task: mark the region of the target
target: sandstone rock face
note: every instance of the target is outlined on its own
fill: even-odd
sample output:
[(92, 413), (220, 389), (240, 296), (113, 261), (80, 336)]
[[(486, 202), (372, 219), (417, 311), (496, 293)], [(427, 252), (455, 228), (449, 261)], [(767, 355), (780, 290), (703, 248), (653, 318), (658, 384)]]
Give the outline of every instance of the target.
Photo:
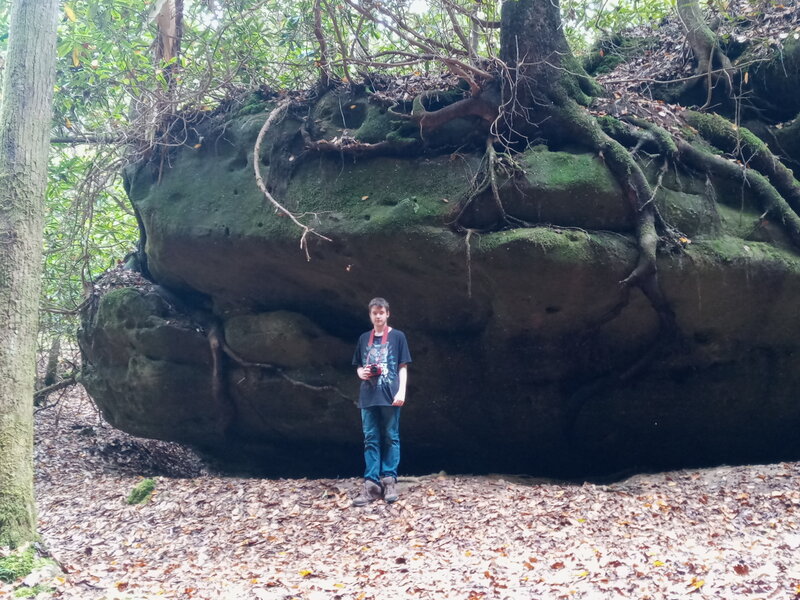
[[(619, 282), (629, 274), (638, 259), (631, 213), (622, 191), (599, 156), (534, 147), (517, 159), (526, 174), (500, 183), (505, 210), (532, 226), (490, 232), (498, 217), (490, 202), (475, 201), (463, 211), (469, 234), (449, 227), (480, 163), (480, 153), (360, 158), (303, 151), (299, 119), (288, 118), (272, 134), (259, 160), (281, 201), (332, 242), (309, 237), (310, 261), (300, 249), (300, 231), (268, 205), (255, 184), (252, 167), (254, 142), (266, 113), (239, 116), (205, 131), (198, 145), (170, 156), (169, 169), (143, 164), (129, 170), (125, 184), (144, 231), (143, 269), (156, 285), (116, 287), (95, 302), (83, 321), (84, 383), (111, 424), (137, 435), (192, 443), (229, 469), (278, 475), (357, 475), (361, 469), (361, 434), (352, 354), (357, 336), (369, 327), (366, 304), (375, 295), (392, 302), (391, 325), (406, 332), (413, 355), (407, 405), (403, 410), (403, 472), (512, 472), (566, 476), (703, 464), (797, 458), (800, 454), (798, 388), (800, 381), (800, 260), (777, 225), (765, 222), (743, 190), (686, 174), (666, 173), (656, 200), (663, 216), (692, 240), (684, 253), (659, 255), (659, 280), (676, 316), (679, 336), (656, 345), (659, 320), (646, 298), (635, 288), (625, 306)], [(382, 116), (362, 107), (352, 123), (328, 123), (327, 136), (372, 126)], [(655, 354), (643, 369), (632, 368), (649, 351)]]

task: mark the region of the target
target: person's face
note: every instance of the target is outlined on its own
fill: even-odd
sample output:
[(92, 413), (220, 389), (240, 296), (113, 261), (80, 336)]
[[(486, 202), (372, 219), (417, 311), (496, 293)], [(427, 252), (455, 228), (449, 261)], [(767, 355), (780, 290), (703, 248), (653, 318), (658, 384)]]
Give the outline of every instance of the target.
[(370, 308), (370, 319), (374, 327), (378, 330), (382, 330), (386, 326), (388, 319), (390, 315), (389, 311), (382, 307), (378, 306), (374, 306)]

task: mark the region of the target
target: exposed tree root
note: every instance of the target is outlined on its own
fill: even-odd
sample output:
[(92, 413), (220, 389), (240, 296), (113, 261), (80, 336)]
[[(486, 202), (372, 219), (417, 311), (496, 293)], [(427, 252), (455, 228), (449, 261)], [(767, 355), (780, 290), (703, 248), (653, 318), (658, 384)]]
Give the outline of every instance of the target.
[(313, 385), (291, 378), (278, 366), (266, 363), (258, 363), (248, 361), (242, 358), (227, 345), (223, 340), (221, 343), (221, 347), (225, 354), (242, 367), (263, 369), (276, 374), (280, 377), (294, 386), (316, 392), (332, 391), (342, 398), (356, 404), (355, 400), (341, 391), (337, 386), (330, 385), (318, 386)]
[(409, 154), (419, 147), (419, 143), (413, 139), (395, 137), (374, 143), (365, 143), (348, 136), (344, 136), (330, 140), (313, 140), (305, 125), (301, 130), (306, 150), (314, 151), (322, 153), (332, 153), (357, 157), (390, 156), (400, 156)]
[(473, 116), (479, 117), (489, 124), (493, 123), (498, 115), (497, 103), (488, 101), (481, 96), (473, 96), (460, 100), (434, 111), (426, 111), (423, 101), (442, 92), (430, 90), (419, 95), (414, 99), (411, 116), (412, 120), (418, 123), (422, 136), (427, 132), (431, 132), (448, 122), (458, 118)]
[(684, 116), (689, 124), (698, 130), (702, 137), (714, 146), (734, 156), (750, 169), (754, 169), (767, 177), (772, 185), (786, 200), (796, 213), (800, 213), (800, 183), (795, 179), (792, 171), (782, 164), (780, 160), (771, 152), (766, 144), (746, 128), (736, 127), (725, 119), (716, 115), (707, 115), (689, 111)]
[(45, 401), (48, 395), (52, 393), (72, 386), (77, 384), (76, 376), (72, 375), (38, 390), (34, 394), (34, 404), (38, 406)]
[[(625, 285), (638, 285), (651, 301), (655, 309), (660, 312), (667, 305), (657, 281), (656, 253), (659, 237), (656, 227), (656, 212), (651, 200), (654, 193), (644, 174), (630, 152), (603, 130), (596, 121), (571, 100), (563, 109), (558, 117), (564, 128), (569, 128), (575, 137), (597, 152), (602, 158), (619, 182), (634, 213), (637, 242), (640, 250), (638, 261), (634, 269), (621, 283)], [(670, 235), (672, 231), (665, 231), (664, 235)], [(662, 316), (668, 320), (667, 315)]]
[[(647, 143), (656, 145), (660, 155), (671, 161), (679, 160), (685, 165), (702, 169), (716, 176), (733, 180), (749, 187), (755, 194), (765, 215), (770, 215), (783, 224), (794, 244), (800, 247), (800, 218), (787, 200), (796, 198), (798, 184), (789, 170), (754, 136), (745, 130), (737, 130), (722, 118), (696, 114), (690, 121), (709, 142), (741, 158), (739, 163), (725, 159), (709, 151), (704, 151), (680, 139), (673, 139), (669, 133), (652, 124), (634, 119), (628, 119), (629, 124), (641, 129), (629, 129), (624, 134), (638, 140), (635, 150)], [(575, 430), (580, 412), (588, 401), (602, 390), (618, 385), (634, 377), (657, 357), (664, 344), (677, 339), (678, 330), (671, 310), (654, 277), (628, 277), (633, 279), (648, 298), (659, 315), (660, 323), (658, 337), (634, 364), (622, 371), (608, 374), (580, 388), (574, 393), (565, 409), (565, 435), (577, 443), (578, 439)], [(611, 145), (601, 143), (599, 147), (610, 169), (624, 178), (626, 171), (633, 178), (629, 185), (640, 199), (645, 197), (647, 187), (639, 184), (635, 169), (627, 165), (623, 155)], [(609, 311), (593, 329), (597, 328), (619, 316), (630, 298), (626, 292), (619, 303)], [(650, 199), (636, 207), (640, 212), (652, 206), (652, 193)], [(642, 266), (640, 253), (640, 263), (634, 271), (648, 275), (647, 266)], [(663, 230), (665, 223), (659, 224), (656, 210), (652, 224)], [(671, 238), (680, 233), (672, 230), (666, 238)], [(659, 181), (665, 170), (666, 161), (659, 172)], [(645, 229), (649, 231), (651, 226), (648, 221)]]
[(472, 180), (470, 189), (457, 204), (451, 224), (458, 231), (478, 231), (463, 225), (463, 220), (469, 207), (488, 192), (491, 196), (493, 203), (498, 215), (498, 221), (494, 226), (493, 230), (509, 227), (530, 227), (534, 225), (507, 213), (503, 204), (500, 193), (500, 183), (497, 176), (503, 176), (513, 180), (515, 172), (520, 170), (508, 153), (498, 153), (494, 146), (499, 142), (494, 136), (489, 136), (486, 141), (484, 154), (478, 170)]
[[(645, 369), (677, 338), (678, 330), (674, 313), (658, 281), (656, 254), (659, 241), (681, 249), (686, 238), (674, 228), (668, 225), (658, 212), (654, 201), (657, 190), (651, 187), (633, 154), (603, 130), (597, 122), (575, 103), (566, 103), (558, 117), (562, 127), (569, 128), (573, 137), (596, 151), (619, 182), (633, 211), (637, 244), (639, 251), (637, 263), (629, 275), (621, 281), (621, 299), (592, 329), (594, 330), (618, 317), (629, 303), (631, 287), (636, 286), (641, 290), (657, 314), (659, 325), (654, 338), (633, 364), (622, 370), (607, 374), (579, 388), (571, 397), (565, 409), (564, 420), (564, 432), (567, 438), (577, 443), (576, 429), (579, 415), (585, 405), (602, 390), (615, 387), (633, 378)], [(631, 130), (630, 134), (637, 142), (633, 150), (638, 151), (645, 141), (655, 144), (664, 158), (659, 181), (667, 167), (668, 161), (677, 151), (677, 147), (665, 130), (648, 125), (638, 132)]]
[(323, 235), (299, 221), (295, 215), (275, 200), (268, 190), (260, 172), (260, 158), (261, 147), (265, 134), (274, 123), (286, 113), (291, 100), (287, 98), (282, 101), (274, 108), (261, 128), (258, 134), (253, 153), (253, 166), (257, 185), (267, 199), (277, 211), (285, 215), (296, 225), (303, 231), (300, 241), (300, 247), (305, 253), (306, 259), (310, 261), (310, 254), (308, 248), (308, 235), (311, 234), (325, 240), (331, 242), (330, 238)]
[(468, 229), (465, 236), (465, 253), (467, 273), (467, 294), (468, 298), (472, 298), (472, 273), (471, 250), (471, 246), (470, 241), (474, 230)]
[[(428, 111), (425, 107), (425, 102), (429, 99), (445, 93), (438, 90), (427, 90), (414, 98), (411, 114), (395, 111), (396, 103), (389, 107), (388, 111), (396, 118), (417, 124), (421, 141), (425, 143), (425, 135), (456, 119), (474, 116), (479, 117), (489, 125), (497, 118), (498, 113), (497, 104), (480, 96), (464, 98), (433, 111)], [(401, 136), (391, 132), (384, 140), (374, 143), (365, 143), (348, 136), (337, 137), (332, 140), (313, 140), (307, 126), (302, 126), (301, 131), (306, 149), (319, 152), (326, 152), (358, 157), (404, 155), (411, 153), (420, 148), (421, 142), (415, 138)]]
[(699, 149), (684, 141), (678, 140), (679, 157), (687, 164), (696, 165), (708, 171), (746, 186), (750, 188), (760, 202), (760, 209), (764, 212), (764, 216), (771, 216), (779, 221), (784, 227), (795, 246), (800, 247), (800, 218), (767, 177), (751, 169), (747, 169), (736, 163)]

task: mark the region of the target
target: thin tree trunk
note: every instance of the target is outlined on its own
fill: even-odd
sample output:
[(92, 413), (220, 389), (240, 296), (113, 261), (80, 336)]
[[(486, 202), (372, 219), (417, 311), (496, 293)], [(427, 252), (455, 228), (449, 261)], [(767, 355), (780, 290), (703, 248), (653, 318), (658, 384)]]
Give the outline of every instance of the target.
[(33, 538), (35, 533), (35, 515), (33, 485), (33, 397), (35, 377), (35, 352), (40, 284), (43, 225), (43, 205), (46, 181), (48, 144), (55, 73), (57, 0), (14, 0), (11, 8), (10, 33), (0, 113), (0, 546), (16, 546)]
[(53, 338), (48, 354), (48, 359), (45, 373), (43, 381), (43, 387), (52, 385), (56, 382), (58, 373), (57, 374), (61, 350), (61, 342), (60, 337), (57, 336)]

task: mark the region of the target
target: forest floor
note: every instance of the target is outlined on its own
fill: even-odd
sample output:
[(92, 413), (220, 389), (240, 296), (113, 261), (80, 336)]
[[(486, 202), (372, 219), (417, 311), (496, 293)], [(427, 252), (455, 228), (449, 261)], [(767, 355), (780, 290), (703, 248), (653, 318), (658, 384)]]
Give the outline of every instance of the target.
[[(358, 479), (253, 479), (216, 476), (203, 471), (191, 454), (171, 445), (134, 439), (104, 424), (81, 389), (75, 389), (53, 406), (37, 413), (36, 484), (41, 541), (65, 571), (41, 582), (51, 590), (39, 598), (100, 599), (210, 599), (391, 600), (397, 598), (446, 599), (558, 599), (563, 598), (714, 599), (800, 598), (800, 463), (726, 467), (638, 475), (612, 484), (569, 483), (512, 477), (435, 475), (400, 479), (401, 500), (391, 506), (379, 501), (362, 509), (350, 507)], [(156, 490), (150, 501), (137, 505), (126, 504), (127, 495), (152, 469), (190, 473), (192, 477), (156, 476)], [(14, 598), (13, 586), (0, 583), (0, 598)]]

